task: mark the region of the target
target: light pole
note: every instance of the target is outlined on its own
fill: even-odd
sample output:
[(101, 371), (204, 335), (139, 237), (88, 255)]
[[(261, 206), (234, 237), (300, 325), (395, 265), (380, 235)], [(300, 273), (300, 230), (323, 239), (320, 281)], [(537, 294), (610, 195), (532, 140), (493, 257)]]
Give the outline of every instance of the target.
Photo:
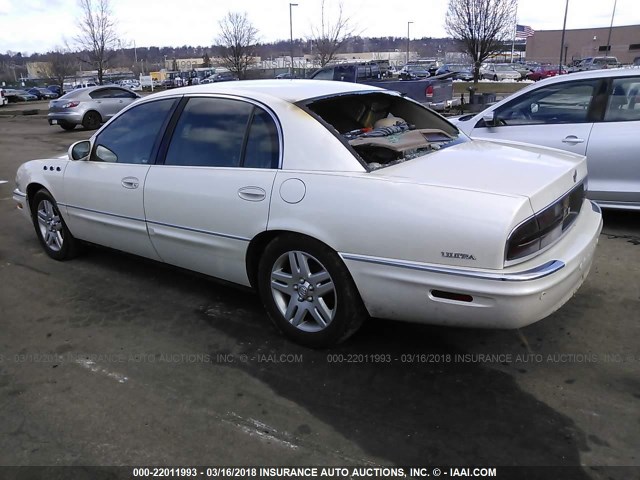
[(292, 22), (292, 7), (297, 6), (299, 5), (295, 3), (289, 3), (290, 17), (290, 36), (291, 60), (290, 71), (289, 71), (291, 78), (293, 75), (293, 66), (294, 60), (293, 43)]
[(409, 56), (410, 36), (410, 25), (415, 22), (409, 21), (407, 23), (407, 41), (406, 60), (406, 64), (410, 63), (409, 62)]
[(562, 65), (563, 51), (565, 43), (566, 22), (567, 20), (568, 8), (569, 0), (566, 0), (563, 28), (562, 33), (560, 49), (560, 55), (558, 73), (556, 74), (561, 75), (562, 73)]
[(611, 39), (612, 29), (614, 18), (616, 8), (617, 0), (614, 0), (614, 5), (611, 20), (610, 26), (608, 34), (607, 47), (607, 55), (610, 56), (611, 48)]

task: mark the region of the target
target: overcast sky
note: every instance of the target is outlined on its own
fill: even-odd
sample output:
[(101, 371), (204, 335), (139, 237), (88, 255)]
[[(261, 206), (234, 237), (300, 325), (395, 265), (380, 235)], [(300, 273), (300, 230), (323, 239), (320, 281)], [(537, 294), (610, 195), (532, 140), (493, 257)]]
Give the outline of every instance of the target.
[[(122, 39), (138, 46), (207, 46), (212, 44), (216, 36), (218, 20), (229, 10), (242, 12), (246, 11), (259, 32), (261, 42), (289, 38), (289, 0), (111, 0), (113, 11)], [(0, 0), (0, 52), (19, 51), (24, 53), (45, 52), (73, 37), (79, 10), (76, 0)], [(413, 21), (410, 33), (412, 37), (445, 37), (444, 21), (448, 0), (344, 0), (344, 8), (363, 36), (406, 36), (408, 21)], [(561, 0), (519, 0), (518, 23), (531, 26), (535, 30), (562, 29), (565, 2)], [(609, 27), (614, 0), (569, 0), (567, 28)], [(293, 33), (295, 38), (306, 38), (319, 17), (320, 0), (291, 0), (299, 5), (293, 8)], [(613, 25), (640, 25), (640, 11), (637, 0), (618, 0)], [(337, 5), (339, 0), (326, 0), (328, 6)]]

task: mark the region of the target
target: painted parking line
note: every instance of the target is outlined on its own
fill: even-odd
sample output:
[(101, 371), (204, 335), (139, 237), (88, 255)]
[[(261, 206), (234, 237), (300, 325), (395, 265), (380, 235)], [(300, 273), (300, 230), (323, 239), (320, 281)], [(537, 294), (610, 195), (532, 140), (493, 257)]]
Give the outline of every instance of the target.
[(8, 181), (4, 180), (0, 180), (0, 184), (8, 183)]

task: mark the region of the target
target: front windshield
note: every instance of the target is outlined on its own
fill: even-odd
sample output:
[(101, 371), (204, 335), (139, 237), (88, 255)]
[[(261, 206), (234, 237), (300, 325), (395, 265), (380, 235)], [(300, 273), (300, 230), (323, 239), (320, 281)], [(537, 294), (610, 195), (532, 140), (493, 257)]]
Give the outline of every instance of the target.
[(496, 65), (495, 67), (496, 71), (512, 71), (515, 69), (510, 65)]

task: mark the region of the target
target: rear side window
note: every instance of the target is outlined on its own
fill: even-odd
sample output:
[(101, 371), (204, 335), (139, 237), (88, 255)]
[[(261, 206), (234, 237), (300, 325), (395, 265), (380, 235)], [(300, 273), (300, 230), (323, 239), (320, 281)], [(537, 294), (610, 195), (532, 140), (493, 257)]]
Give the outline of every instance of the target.
[(248, 136), (243, 166), (250, 168), (277, 168), (279, 159), (279, 140), (277, 128), (271, 116), (265, 111), (256, 107), (254, 113)]
[(265, 110), (243, 101), (217, 98), (191, 98), (186, 105), (174, 130), (165, 161), (165, 165), (173, 165), (211, 167), (277, 168), (279, 159), (279, 138), (277, 128), (273, 119)]
[(165, 165), (201, 166), (214, 167), (235, 167), (240, 166), (243, 145), (245, 134), (253, 108), (252, 104), (236, 100), (213, 98), (191, 98), (186, 105), (175, 128), (166, 156)]
[(604, 120), (608, 122), (615, 121), (640, 121), (640, 77), (627, 77), (613, 80), (610, 94), (608, 100)]

